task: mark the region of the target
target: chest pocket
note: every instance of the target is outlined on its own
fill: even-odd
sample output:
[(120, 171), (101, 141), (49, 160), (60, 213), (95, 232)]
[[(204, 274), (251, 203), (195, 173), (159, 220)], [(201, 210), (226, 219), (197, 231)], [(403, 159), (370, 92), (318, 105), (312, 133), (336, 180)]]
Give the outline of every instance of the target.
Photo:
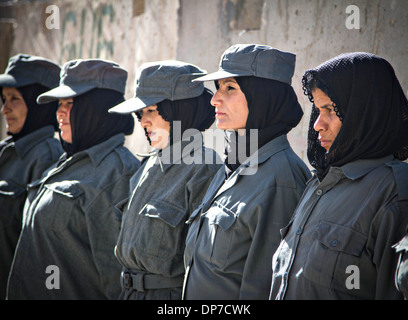
[(360, 268), (364, 262), (362, 257), (362, 253), (365, 247), (368, 237), (348, 227), (334, 224), (325, 221), (321, 221), (315, 230), (313, 235), (314, 239), (307, 258), (304, 269), (304, 276), (310, 280), (326, 287), (346, 291), (351, 293), (346, 286), (347, 277), (350, 275), (347, 270), (351, 266), (356, 266)]
[(77, 183), (71, 183), (67, 181), (59, 182), (44, 185), (44, 189), (40, 192), (38, 202), (35, 207), (36, 219), (40, 220), (41, 225), (54, 231), (61, 232), (65, 230), (75, 210), (75, 206), (79, 197), (85, 192), (81, 189), (80, 189)]
[(175, 205), (165, 201), (159, 200), (151, 199), (140, 211), (136, 221), (137, 235), (136, 244), (139, 252), (147, 256), (160, 260), (167, 260), (177, 254), (183, 254), (185, 244), (184, 240), (187, 227), (184, 222), (186, 218), (187, 213), (186, 209)]
[(0, 197), (1, 201), (0, 216), (0, 221), (3, 221), (8, 224), (10, 221), (13, 215), (20, 217), (21, 220), (22, 209), (24, 204), (25, 197), (25, 193), (26, 189), (23, 187), (11, 181), (0, 180)]
[(205, 217), (208, 221), (209, 230), (208, 239), (209, 240), (208, 244), (203, 244), (208, 247), (205, 249), (210, 259), (209, 259), (211, 263), (219, 267), (223, 267), (227, 261), (230, 252), (233, 232), (232, 227), (235, 223), (237, 218), (236, 214), (227, 208), (215, 202), (216, 205), (210, 208), (205, 215)]

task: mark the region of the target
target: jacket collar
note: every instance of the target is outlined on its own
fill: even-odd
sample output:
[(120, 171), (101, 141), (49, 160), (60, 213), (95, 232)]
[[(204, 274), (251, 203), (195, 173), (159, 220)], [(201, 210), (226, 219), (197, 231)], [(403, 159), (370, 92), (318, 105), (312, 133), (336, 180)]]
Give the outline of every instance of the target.
[(40, 142), (49, 138), (53, 137), (54, 133), (54, 128), (51, 126), (45, 126), (19, 139), (15, 142), (13, 142), (11, 137), (6, 139), (1, 143), (0, 147), (6, 147), (7, 145), (15, 147), (16, 152), (20, 158), (24, 158), (30, 151), (34, 147)]
[(125, 138), (123, 133), (115, 135), (114, 136), (103, 142), (88, 149), (83, 151), (85, 153), (88, 155), (92, 162), (95, 167), (99, 165), (106, 156), (110, 153), (116, 148), (124, 144), (124, 142)]
[[(232, 187), (236, 183), (240, 176), (247, 175), (255, 175), (258, 169), (258, 165), (265, 162), (277, 153), (290, 147), (288, 140), (286, 135), (282, 135), (272, 140), (263, 146), (252, 155), (237, 168), (225, 182), (218, 191), (215, 196), (216, 197), (223, 192), (227, 190)], [(225, 171), (222, 167), (217, 174), (222, 174), (225, 178)]]
[(385, 157), (376, 159), (365, 159), (359, 160), (346, 164), (341, 167), (341, 170), (348, 179), (355, 180), (359, 179), (367, 174), (379, 166), (391, 161), (394, 159), (394, 156), (390, 155)]
[(147, 154), (137, 154), (138, 156), (145, 157), (156, 156), (157, 158), (155, 164), (160, 165), (163, 172), (175, 164), (179, 164), (184, 163), (185, 159), (189, 159), (192, 157), (198, 157), (201, 162), (202, 160), (202, 156), (200, 152), (202, 152), (203, 142), (203, 137), (201, 132), (192, 135), (193, 141), (187, 141), (179, 140), (171, 145), (161, 150), (154, 149), (154, 150)]

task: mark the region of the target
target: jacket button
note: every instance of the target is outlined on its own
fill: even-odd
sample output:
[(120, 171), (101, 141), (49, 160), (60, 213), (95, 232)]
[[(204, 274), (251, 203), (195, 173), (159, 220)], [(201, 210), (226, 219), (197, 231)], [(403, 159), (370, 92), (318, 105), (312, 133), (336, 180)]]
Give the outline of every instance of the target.
[(316, 193), (318, 196), (322, 195), (322, 191), (323, 190), (319, 189), (316, 191)]
[(331, 245), (332, 247), (336, 247), (338, 243), (338, 240), (336, 239), (334, 240), (332, 240)]

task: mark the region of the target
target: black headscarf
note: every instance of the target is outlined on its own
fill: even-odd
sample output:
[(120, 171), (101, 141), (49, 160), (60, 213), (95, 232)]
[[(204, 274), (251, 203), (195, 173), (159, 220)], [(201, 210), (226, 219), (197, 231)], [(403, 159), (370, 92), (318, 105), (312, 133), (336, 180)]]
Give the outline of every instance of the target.
[(134, 117), (130, 114), (125, 115), (113, 113), (107, 111), (114, 106), (124, 101), (123, 94), (113, 90), (97, 88), (73, 98), (73, 106), (70, 115), (70, 120), (72, 135), (72, 144), (66, 142), (62, 140), (62, 145), (68, 156), (92, 147), (107, 140), (118, 133), (122, 133), (128, 135), (133, 132), (134, 124)]
[(56, 132), (58, 128), (58, 125), (56, 117), (56, 113), (58, 106), (58, 101), (52, 102), (45, 104), (40, 105), (36, 103), (37, 96), (51, 89), (39, 84), (33, 84), (25, 86), (16, 88), (21, 94), (26, 104), (28, 110), (25, 122), (21, 131), (16, 134), (7, 133), (12, 136), (13, 141), (16, 141), (21, 138), (41, 128), (49, 125), (53, 126)]
[[(226, 156), (226, 174), (228, 176), (240, 166), (240, 160), (250, 157), (251, 153), (251, 148), (250, 129), (258, 129), (258, 149), (270, 141), (284, 134), (286, 134), (299, 123), (303, 115), (303, 112), (292, 86), (285, 83), (274, 80), (250, 76), (244, 76), (235, 78), (246, 98), (249, 111), (245, 129), (245, 139), (242, 139), (246, 144), (245, 148), (239, 146), (240, 137), (234, 132), (226, 131), (226, 148), (225, 152)], [(229, 163), (229, 157), (234, 159), (233, 163)], [(239, 154), (245, 149), (246, 155)], [(215, 85), (218, 87), (217, 80)]]
[(318, 138), (318, 133), (312, 128), (319, 114), (317, 109), (313, 104), (309, 127), (307, 152), (310, 163), (317, 171), (320, 177), (324, 177), (331, 166), (340, 166), (359, 159), (371, 159), (380, 158), (392, 154), (398, 159), (405, 160), (408, 156), (408, 102), (392, 67), (386, 60), (369, 53), (346, 53), (334, 58), (311, 70), (306, 71), (302, 81), (304, 90), (313, 103), (312, 90), (316, 86), (328, 95), (334, 104), (336, 112), (342, 122), (341, 128), (329, 151), (321, 147)]
[[(162, 118), (170, 123), (170, 132), (169, 145), (171, 145), (179, 139), (181, 138), (185, 130), (192, 129), (196, 129), (200, 131), (203, 131), (209, 128), (215, 119), (215, 113), (214, 108), (211, 104), (212, 92), (206, 88), (201, 95), (197, 97), (186, 99), (172, 101), (167, 99), (156, 104), (158, 112)], [(180, 121), (181, 125), (181, 136), (174, 135), (173, 128), (173, 121)], [(137, 116), (140, 122), (141, 118), (140, 112), (136, 112)], [(150, 145), (151, 143), (145, 128), (146, 136)]]

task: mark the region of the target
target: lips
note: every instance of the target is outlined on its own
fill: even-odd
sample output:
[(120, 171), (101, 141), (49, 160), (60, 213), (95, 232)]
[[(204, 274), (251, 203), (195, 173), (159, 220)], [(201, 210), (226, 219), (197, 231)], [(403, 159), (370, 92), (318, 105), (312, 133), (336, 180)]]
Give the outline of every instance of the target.
[(325, 139), (321, 138), (319, 138), (320, 143), (323, 148), (324, 148), (331, 145), (332, 141), (330, 140)]
[(70, 123), (66, 121), (65, 121), (62, 119), (60, 119), (58, 123), (59, 123), (59, 127), (66, 126), (64, 125), (69, 125)]
[(217, 118), (220, 117), (224, 116), (227, 114), (222, 112), (217, 111), (216, 113), (215, 113)]

